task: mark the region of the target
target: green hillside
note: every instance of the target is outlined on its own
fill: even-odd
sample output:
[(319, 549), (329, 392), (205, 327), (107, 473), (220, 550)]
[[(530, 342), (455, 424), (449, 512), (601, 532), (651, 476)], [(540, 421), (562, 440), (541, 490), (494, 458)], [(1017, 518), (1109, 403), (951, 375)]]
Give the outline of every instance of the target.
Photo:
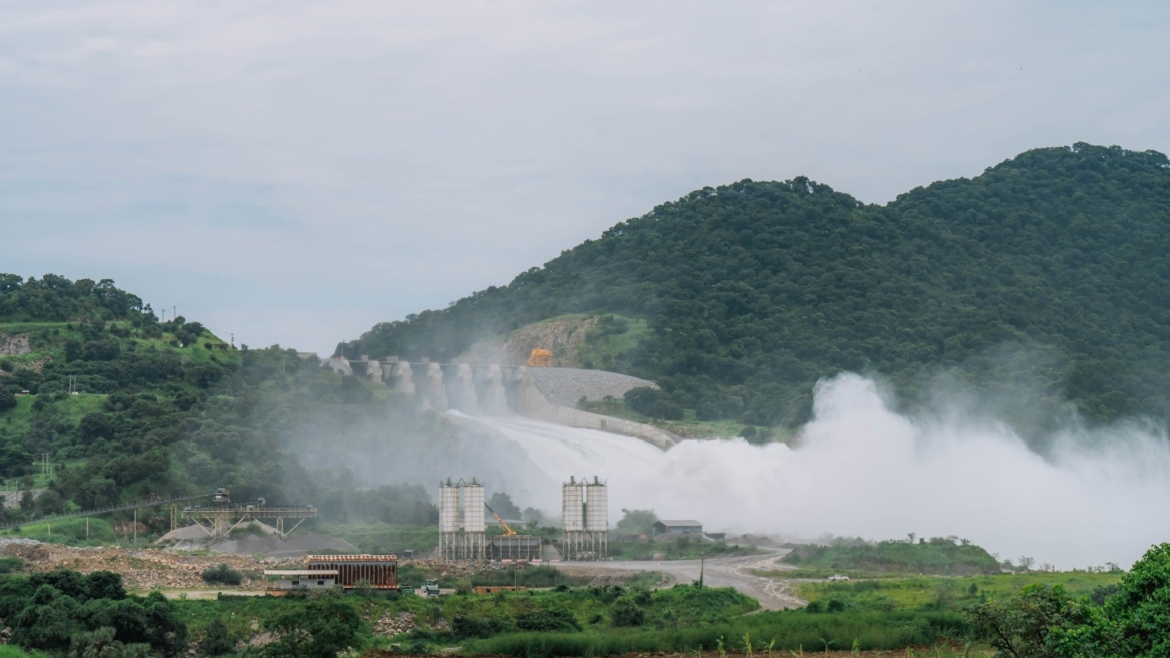
[[(415, 485), (377, 486), (390, 483), (375, 476), (393, 471), (385, 454), (420, 443), (437, 454), (450, 449), (467, 432), (446, 426), (440, 417), (416, 412), (413, 401), (399, 398), (383, 387), (322, 368), (320, 361), (277, 346), (264, 349), (233, 348), (202, 327), (181, 317), (162, 323), (140, 299), (115, 287), (112, 281), (68, 280), (51, 274), (38, 279), (0, 273), (0, 346), (6, 354), (0, 355), (0, 472), (9, 490), (45, 489), (34, 502), (30, 496), (19, 505), (0, 509), (0, 522), (30, 523), (44, 515), (166, 495), (229, 487), (237, 499), (264, 497), (273, 503), (318, 505), (323, 510), (318, 523), (379, 522), (387, 527), (432, 525), (434, 510), (428, 490)], [(418, 475), (394, 480), (430, 484), (440, 476), (427, 468), (440, 458), (419, 448), (414, 461), (396, 460)], [(168, 512), (158, 508), (140, 514), (149, 537), (170, 529)], [(44, 473), (43, 460), (53, 466), (52, 474)], [(470, 449), (471, 460), (483, 457)]]
[(1025, 430), (1043, 430), (1070, 399), (1089, 420), (1105, 421), (1136, 413), (1170, 419), (1170, 163), (1160, 153), (1081, 144), (1029, 151), (974, 178), (945, 181), (912, 190), (886, 205), (868, 205), (805, 177), (783, 182), (742, 182), (697, 191), (616, 226), (501, 287), (489, 287), (447, 307), (380, 324), (339, 350), (376, 356), (451, 358), (475, 341), (545, 318), (569, 313), (618, 314), (650, 323), (638, 345), (607, 361), (610, 368), (657, 380), (680, 407), (696, 410), (700, 418), (734, 418), (750, 424), (796, 426), (808, 418), (814, 382), (844, 370), (879, 373), (894, 383), (904, 405), (925, 402), (942, 374), (985, 396)]

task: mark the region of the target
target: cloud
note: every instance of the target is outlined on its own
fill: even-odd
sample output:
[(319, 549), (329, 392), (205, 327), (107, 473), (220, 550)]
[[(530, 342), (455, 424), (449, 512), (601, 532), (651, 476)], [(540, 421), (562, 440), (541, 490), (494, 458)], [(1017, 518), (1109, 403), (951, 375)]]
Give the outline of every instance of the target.
[[(1106, 8), (1076, 3), (800, 2), (564, 2), (110, 2), (68, 4), (10, 3), (0, 7), (0, 236), (21, 273), (103, 277), (118, 271), (120, 284), (147, 297), (181, 297), (196, 318), (244, 324), (252, 345), (278, 341), (323, 351), (365, 329), (369, 318), (393, 319), (499, 283), (614, 224), (703, 185), (807, 175), (874, 203), (939, 178), (969, 175), (1028, 148), (1084, 141), (1166, 150), (1168, 8), (1158, 2)], [(300, 332), (265, 319), (319, 309), (326, 316)], [(253, 316), (225, 315), (221, 300), (241, 295), (245, 288)], [(225, 285), (191, 286), (189, 276)]]

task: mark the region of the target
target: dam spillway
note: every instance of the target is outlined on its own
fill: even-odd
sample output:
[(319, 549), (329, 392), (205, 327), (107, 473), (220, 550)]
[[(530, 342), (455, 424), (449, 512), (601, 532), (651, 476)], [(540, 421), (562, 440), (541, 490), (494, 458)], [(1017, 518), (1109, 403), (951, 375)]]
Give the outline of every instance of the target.
[(336, 355), (324, 363), (338, 372), (382, 383), (394, 392), (413, 397), (421, 408), (441, 413), (454, 409), (471, 415), (482, 414), (497, 416), (517, 414), (559, 425), (598, 430), (635, 437), (664, 450), (676, 444), (679, 437), (654, 426), (577, 409), (574, 404), (582, 397), (596, 401), (608, 396), (619, 397), (635, 386), (656, 387), (655, 383), (618, 373), (585, 369), (457, 363), (445, 364), (430, 361), (410, 362), (394, 358), (379, 360), (363, 357), (354, 361)]

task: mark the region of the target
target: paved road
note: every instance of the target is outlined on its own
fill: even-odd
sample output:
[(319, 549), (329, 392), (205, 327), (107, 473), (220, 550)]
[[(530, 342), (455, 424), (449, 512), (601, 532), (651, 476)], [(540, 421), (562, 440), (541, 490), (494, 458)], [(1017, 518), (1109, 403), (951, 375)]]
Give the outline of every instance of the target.
[(705, 585), (717, 587), (734, 587), (737, 591), (757, 599), (764, 610), (772, 610), (801, 607), (807, 603), (794, 595), (790, 589), (787, 581), (753, 575), (752, 570), (773, 570), (786, 568), (777, 561), (787, 553), (785, 549), (765, 555), (709, 558), (701, 565), (700, 560), (649, 561), (562, 562), (552, 565), (576, 574), (587, 575), (591, 574), (604, 575), (616, 572), (655, 571), (665, 573), (672, 581), (659, 587), (663, 587), (678, 583), (688, 583), (698, 580), (702, 567)]

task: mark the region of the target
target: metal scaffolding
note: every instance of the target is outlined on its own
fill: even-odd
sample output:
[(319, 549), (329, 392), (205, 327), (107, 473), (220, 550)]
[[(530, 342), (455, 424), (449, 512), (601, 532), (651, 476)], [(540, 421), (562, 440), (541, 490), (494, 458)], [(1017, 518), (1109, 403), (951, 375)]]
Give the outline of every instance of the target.
[[(274, 520), (277, 533), (283, 540), (306, 519), (315, 518), (317, 514), (316, 508), (311, 506), (271, 506), (248, 502), (243, 503), (195, 507), (189, 507), (182, 510), (182, 517), (192, 521), (199, 526), (211, 537), (217, 540), (225, 538), (235, 528), (247, 522), (256, 521), (263, 519)], [(286, 531), (285, 526), (285, 519), (295, 519), (296, 523)]]

